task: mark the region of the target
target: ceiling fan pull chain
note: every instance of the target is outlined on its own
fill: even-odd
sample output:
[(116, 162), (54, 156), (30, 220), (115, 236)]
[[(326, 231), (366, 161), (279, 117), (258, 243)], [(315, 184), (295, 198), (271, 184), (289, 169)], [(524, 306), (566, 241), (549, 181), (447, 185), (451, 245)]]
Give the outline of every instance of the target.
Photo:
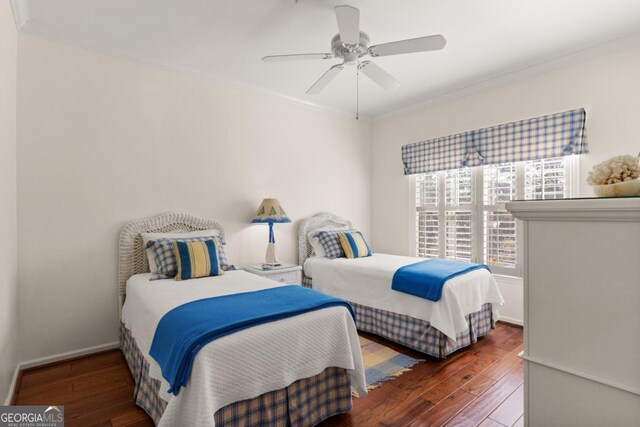
[(360, 66), (359, 62), (356, 66), (356, 120), (359, 120), (359, 76)]

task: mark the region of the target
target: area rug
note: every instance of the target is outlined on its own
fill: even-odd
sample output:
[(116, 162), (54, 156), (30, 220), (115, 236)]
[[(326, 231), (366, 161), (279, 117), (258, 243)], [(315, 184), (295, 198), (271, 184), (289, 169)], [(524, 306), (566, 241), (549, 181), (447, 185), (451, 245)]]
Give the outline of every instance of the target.
[(367, 387), (368, 391), (374, 389), (380, 386), (385, 382), (397, 377), (410, 370), (416, 364), (424, 360), (419, 359), (415, 359), (397, 352), (390, 348), (361, 336), (359, 336), (360, 344), (363, 357)]

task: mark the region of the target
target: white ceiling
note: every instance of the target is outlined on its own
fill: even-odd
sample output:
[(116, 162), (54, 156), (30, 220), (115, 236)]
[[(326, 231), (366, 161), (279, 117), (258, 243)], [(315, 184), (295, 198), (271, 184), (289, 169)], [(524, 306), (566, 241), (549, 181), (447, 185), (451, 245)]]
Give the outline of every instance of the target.
[(361, 75), (360, 96), (360, 114), (373, 117), (570, 54), (640, 32), (640, 0), (298, 0), (205, 0), (13, 0), (19, 20), (25, 20), (22, 31), (204, 75), (327, 108), (349, 112), (355, 111), (355, 69), (349, 66), (319, 95), (306, 95), (305, 91), (337, 60), (325, 60), (268, 64), (259, 60), (266, 55), (293, 53), (330, 52), (330, 40), (338, 32), (333, 8), (339, 4), (349, 4), (360, 8), (362, 30), (368, 33), (373, 44), (433, 34), (443, 34), (449, 42), (443, 51), (377, 58), (375, 62), (402, 82), (400, 89), (385, 91)]

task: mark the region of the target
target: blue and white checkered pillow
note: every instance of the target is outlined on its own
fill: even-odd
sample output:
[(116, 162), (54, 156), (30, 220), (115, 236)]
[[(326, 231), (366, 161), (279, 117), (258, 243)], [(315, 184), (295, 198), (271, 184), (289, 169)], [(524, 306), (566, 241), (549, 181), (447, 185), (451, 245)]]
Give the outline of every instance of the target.
[(325, 252), (325, 257), (333, 259), (347, 256), (346, 255), (340, 243), (338, 235), (339, 233), (352, 232), (357, 230), (344, 230), (341, 229), (337, 230), (332, 230), (322, 231), (318, 233), (318, 239), (323, 248)]
[(177, 275), (178, 267), (172, 244), (173, 241), (191, 242), (196, 241), (203, 241), (213, 239), (215, 240), (218, 248), (218, 261), (222, 270), (227, 271), (236, 269), (233, 265), (229, 265), (224, 248), (224, 245), (219, 237), (213, 237), (197, 237), (180, 239), (172, 238), (152, 240), (147, 243), (147, 247), (152, 249), (157, 267), (157, 272), (152, 274), (150, 280), (155, 280), (173, 278)]

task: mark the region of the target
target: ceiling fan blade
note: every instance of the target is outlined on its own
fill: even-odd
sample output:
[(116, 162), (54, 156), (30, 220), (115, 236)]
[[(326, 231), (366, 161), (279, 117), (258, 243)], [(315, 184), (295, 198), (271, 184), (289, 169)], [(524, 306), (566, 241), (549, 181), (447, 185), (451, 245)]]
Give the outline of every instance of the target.
[(433, 36), (429, 36), (405, 40), (376, 45), (369, 47), (368, 51), (369, 55), (373, 57), (394, 55), (419, 52), (439, 50), (443, 49), (446, 44), (446, 39), (441, 35), (435, 35)]
[(265, 56), (262, 59), (263, 62), (276, 62), (291, 61), (304, 60), (325, 59), (329, 59), (333, 58), (333, 54), (329, 53), (312, 53), (308, 54), (294, 54)]
[(343, 64), (336, 64), (327, 71), (315, 82), (313, 86), (308, 89), (306, 93), (309, 94), (316, 94), (322, 91), (340, 72), (344, 68)]
[(399, 87), (400, 82), (381, 68), (374, 63), (370, 61), (364, 61), (359, 65), (359, 69), (372, 80), (383, 88), (389, 90)]
[(358, 45), (360, 41), (360, 31), (359, 29), (360, 13), (358, 9), (351, 6), (344, 5), (335, 7), (341, 42), (347, 45)]

